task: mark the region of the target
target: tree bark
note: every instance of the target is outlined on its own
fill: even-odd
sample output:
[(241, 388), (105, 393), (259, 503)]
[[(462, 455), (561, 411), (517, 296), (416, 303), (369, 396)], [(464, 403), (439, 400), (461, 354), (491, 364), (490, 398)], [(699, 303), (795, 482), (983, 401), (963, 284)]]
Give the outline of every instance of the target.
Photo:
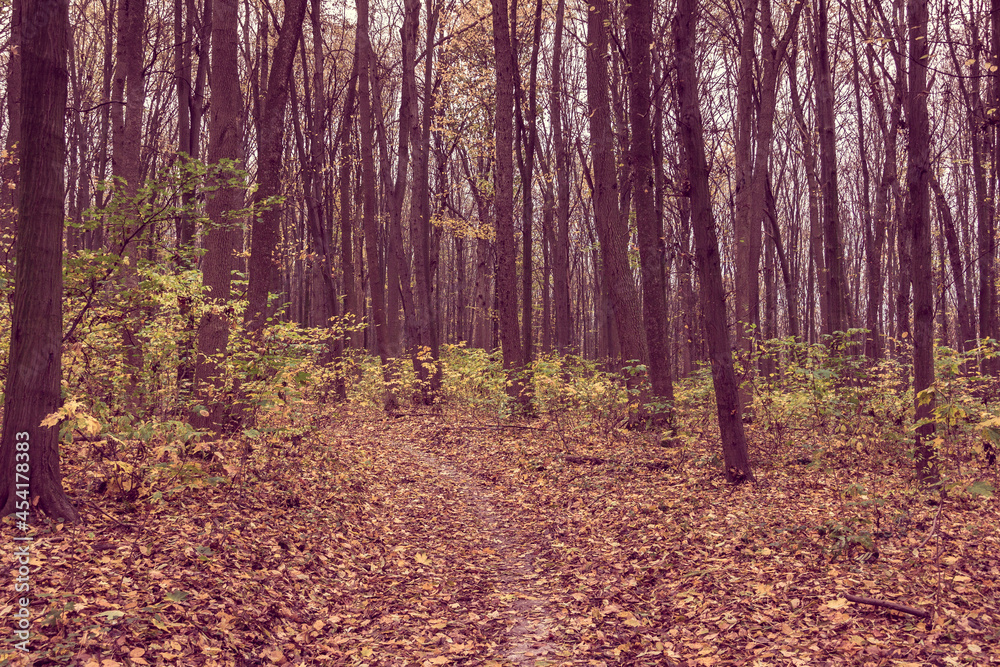
[(927, 105), (928, 9), (927, 0), (907, 0), (907, 11), (909, 40), (907, 117), (909, 129), (907, 181), (908, 189), (908, 218), (912, 227), (913, 259), (913, 357), (915, 416), (915, 463), (918, 476), (926, 484), (935, 484), (940, 480), (935, 446), (933, 442), (935, 427), (931, 420), (934, 403), (932, 395), (921, 394), (934, 384), (934, 333), (932, 253), (929, 198), (930, 160), (930, 135)]
[(836, 148), (834, 93), (828, 43), (828, 15), (827, 0), (819, 0), (816, 13), (816, 55), (814, 64), (816, 77), (816, 109), (820, 159), (820, 187), (823, 199), (823, 221), (824, 255), (826, 270), (826, 288), (829, 313), (829, 320), (824, 333), (830, 334), (847, 330), (845, 279), (841, 226), (839, 212), (839, 198)]
[(556, 181), (556, 231), (552, 251), (553, 291), (555, 318), (556, 347), (559, 354), (564, 355), (572, 352), (572, 322), (569, 275), (569, 226), (570, 204), (570, 174), (569, 157), (562, 123), (563, 51), (562, 45), (565, 9), (565, 0), (558, 0), (557, 6), (552, 65), (550, 104)]
[[(627, 365), (646, 362), (648, 355), (641, 322), (641, 309), (637, 290), (627, 256), (629, 237), (628, 225), (620, 207), (612, 122), (608, 66), (609, 38), (606, 22), (611, 18), (608, 0), (596, 0), (588, 13), (586, 62), (587, 94), (590, 117), (590, 146), (593, 165), (592, 194), (596, 227), (599, 239), (603, 277), (621, 349), (621, 357), (613, 361), (621, 368)], [(637, 392), (642, 389), (642, 377), (630, 372), (626, 379), (630, 389)], [(644, 395), (638, 397), (638, 406), (645, 404)]]
[(653, 160), (653, 142), (650, 118), (652, 112), (650, 87), (653, 73), (651, 64), (653, 0), (633, 0), (626, 8), (629, 64), (629, 111), (631, 130), (630, 155), (639, 246), (643, 294), (642, 307), (646, 340), (649, 352), (649, 375), (654, 403), (663, 405), (652, 410), (650, 416), (655, 419), (669, 421), (674, 398), (669, 356), (667, 323), (669, 322), (666, 297), (665, 252), (662, 224), (655, 207)]
[[(236, 267), (235, 255), (243, 237), (240, 221), (232, 219), (230, 214), (244, 207), (244, 192), (240, 187), (221, 187), (206, 201), (206, 213), (211, 223), (203, 242), (205, 251), (202, 261), (203, 283), (210, 304), (199, 325), (198, 340), (198, 362), (196, 370), (196, 400), (209, 413), (207, 417), (200, 414), (193, 415), (192, 422), (198, 427), (220, 430), (230, 406), (221, 398), (222, 380), (219, 376), (219, 362), (226, 358), (229, 335), (229, 324), (233, 313), (230, 305), (232, 273)], [(238, 71), (237, 0), (206, 0), (206, 20), (212, 25), (212, 69), (211, 76), (212, 102), (209, 123), (208, 162), (214, 165), (225, 159), (237, 164), (243, 160), (243, 100)]]
[[(285, 14), (274, 50), (262, 112), (260, 139), (258, 147), (258, 175), (259, 187), (254, 202), (260, 203), (282, 193), (283, 140), (286, 110), (293, 63), (304, 20), (306, 0), (286, 0)], [(252, 225), (248, 288), (247, 293), (248, 302), (244, 320), (249, 334), (256, 335), (265, 327), (273, 311), (269, 303), (269, 294), (279, 275), (280, 259), (277, 252), (281, 241), (280, 230), (283, 208), (279, 206), (272, 206), (255, 219)]]
[[(8, 51), (9, 56), (6, 85), (8, 131), (5, 143), (5, 156), (0, 161), (0, 174), (4, 186), (0, 190), (0, 236), (13, 235), (15, 231), (17, 211), (18, 156), (20, 152), (21, 116), (22, 101), (21, 88), (21, 69), (22, 53), (21, 48), (22, 0), (12, 0), (11, 4), (10, 39)], [(5, 266), (9, 264), (9, 258), (6, 251), (0, 260)]]
[[(119, 0), (116, 55), (117, 59), (113, 84), (112, 125), (112, 175), (120, 180), (115, 187), (124, 198), (134, 199), (141, 185), (141, 149), (143, 114), (145, 99), (145, 78), (143, 68), (143, 45), (146, 17), (146, 0)], [(125, 388), (127, 405), (134, 411), (142, 404), (143, 347), (139, 332), (143, 325), (137, 308), (134, 315), (126, 315), (121, 323), (121, 329), (127, 378)], [(120, 231), (120, 253), (122, 257), (121, 282), (127, 294), (137, 295), (139, 282), (137, 263), (140, 257), (139, 240), (134, 237), (137, 230), (133, 223), (140, 224), (137, 202), (134, 211), (135, 219), (123, 221)]]
[(736, 484), (753, 479), (739, 404), (738, 386), (733, 368), (729, 334), (726, 322), (726, 308), (718, 246), (712, 210), (698, 92), (695, 62), (697, 14), (697, 0), (679, 0), (674, 26), (678, 79), (677, 88), (679, 106), (678, 125), (687, 176), (688, 195), (690, 199), (705, 320), (706, 337), (709, 349), (724, 459), (724, 469), (727, 480)]
[(65, 120), (68, 76), (67, 69), (68, 1), (23, 0), (21, 30), (21, 82), (23, 97), (20, 136), (25, 145), (33, 149), (22, 153), (18, 186), (18, 226), (16, 242), (15, 284), (0, 453), (0, 517), (35, 506), (53, 518), (77, 522), (79, 515), (62, 488), (59, 460), (59, 426), (40, 426), (42, 420), (61, 405), (62, 300), (63, 286), (62, 265), (64, 204)]
[(495, 186), (494, 208), (497, 252), (496, 285), (497, 312), (504, 367), (508, 374), (506, 388), (508, 396), (515, 400), (520, 400), (522, 389), (521, 375), (523, 364), (521, 341), (518, 330), (516, 279), (516, 245), (514, 235), (513, 211), (514, 197), (513, 181), (514, 95), (514, 60), (506, 0), (491, 0), (496, 77), (495, 158), (494, 182)]

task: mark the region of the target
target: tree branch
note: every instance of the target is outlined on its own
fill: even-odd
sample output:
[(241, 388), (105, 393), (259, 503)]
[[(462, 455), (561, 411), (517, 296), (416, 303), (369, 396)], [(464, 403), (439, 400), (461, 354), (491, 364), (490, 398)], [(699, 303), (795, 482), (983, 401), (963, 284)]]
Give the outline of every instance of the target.
[(873, 599), (848, 594), (844, 594), (845, 598), (852, 602), (886, 608), (916, 616), (924, 618), (930, 618), (931, 614), (927, 611), (919, 608), (911, 607), (893, 602)]

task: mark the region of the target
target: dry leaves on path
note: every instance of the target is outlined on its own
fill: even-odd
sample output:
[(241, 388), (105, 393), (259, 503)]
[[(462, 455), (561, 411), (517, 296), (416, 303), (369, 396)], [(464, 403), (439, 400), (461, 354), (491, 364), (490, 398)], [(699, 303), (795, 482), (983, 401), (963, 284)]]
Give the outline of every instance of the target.
[[(344, 411), (293, 448), (268, 453), (297, 463), (273, 469), (259, 459), (239, 486), (193, 490), (156, 504), (144, 498), (130, 506), (74, 488), (89, 520), (83, 527), (40, 527), (32, 554), (32, 658), (36, 664), (112, 665), (819, 665), (996, 664), (999, 644), (997, 508), (993, 498), (950, 498), (940, 513), (920, 495), (906, 495), (899, 471), (856, 472), (844, 466), (805, 466), (759, 457), (760, 485), (730, 488), (711, 464), (712, 442), (662, 449), (639, 434), (559, 431), (541, 420), (524, 430), (479, 422), (460, 412), (385, 419), (380, 414)], [(849, 601), (848, 593), (932, 610), (929, 620)], [(0, 613), (9, 618), (15, 601), (11, 581), (1, 581)], [(12, 562), (12, 541), (3, 541), (3, 563)]]

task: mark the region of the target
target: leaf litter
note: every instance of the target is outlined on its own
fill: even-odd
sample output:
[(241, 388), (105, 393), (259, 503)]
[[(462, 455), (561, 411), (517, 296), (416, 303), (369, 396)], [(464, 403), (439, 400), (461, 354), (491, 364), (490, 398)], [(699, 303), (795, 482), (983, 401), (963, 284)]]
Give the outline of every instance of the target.
[[(995, 499), (981, 494), (950, 495), (941, 506), (927, 495), (906, 492), (908, 471), (859, 462), (832, 446), (824, 465), (803, 465), (763, 450), (754, 452), (761, 484), (727, 487), (713, 462), (715, 443), (708, 437), (664, 448), (642, 433), (572, 428), (539, 419), (512, 429), (456, 410), (394, 418), (352, 406), (333, 419), (319, 420), (303, 442), (256, 452), (243, 477), (226, 486), (192, 489), (157, 502), (146, 497), (123, 503), (83, 485), (76, 461), (67, 465), (67, 485), (87, 517), (85, 525), (38, 525), (31, 553), (31, 654), (0, 655), (6, 664), (139, 665), (830, 665), (1000, 665), (998, 510)], [(18, 598), (7, 566), (0, 575), (0, 616), (10, 619)], [(849, 601), (846, 596), (861, 596), (928, 610), (930, 619)], [(13, 540), (3, 542), (3, 563), (13, 563)], [(237, 459), (219, 443), (219, 457)]]

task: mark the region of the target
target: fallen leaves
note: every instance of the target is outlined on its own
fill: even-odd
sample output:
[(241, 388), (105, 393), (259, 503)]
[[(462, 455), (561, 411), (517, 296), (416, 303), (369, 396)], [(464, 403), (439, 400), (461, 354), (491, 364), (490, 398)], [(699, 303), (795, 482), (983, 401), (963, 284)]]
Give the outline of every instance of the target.
[[(385, 665), (626, 665), (821, 664), (837, 661), (861, 664), (996, 663), (992, 647), (999, 644), (997, 505), (989, 496), (969, 496), (943, 509), (934, 537), (924, 544), (939, 508), (917, 504), (915, 497), (891, 493), (906, 483), (892, 472), (794, 467), (761, 455), (758, 468), (763, 484), (728, 488), (712, 466), (713, 444), (652, 449), (640, 434), (617, 432), (600, 436), (583, 428), (554, 435), (543, 420), (526, 429), (483, 428), (463, 412), (384, 420), (379, 414), (345, 411), (341, 420), (318, 428), (294, 460), (279, 452), (259, 452), (242, 485), (192, 489), (159, 503), (139, 501), (131, 508), (91, 495), (89, 523), (83, 527), (41, 527), (32, 556), (34, 658), (97, 667), (132, 664), (225, 665), (262, 664)], [(852, 604), (843, 596), (853, 593), (934, 609), (932, 622)], [(846, 504), (836, 495), (847, 479), (888, 500), (881, 505)], [(876, 523), (871, 537), (880, 557), (872, 561), (870, 548), (845, 540), (864, 522)], [(10, 540), (1, 555), (10, 562)]]

